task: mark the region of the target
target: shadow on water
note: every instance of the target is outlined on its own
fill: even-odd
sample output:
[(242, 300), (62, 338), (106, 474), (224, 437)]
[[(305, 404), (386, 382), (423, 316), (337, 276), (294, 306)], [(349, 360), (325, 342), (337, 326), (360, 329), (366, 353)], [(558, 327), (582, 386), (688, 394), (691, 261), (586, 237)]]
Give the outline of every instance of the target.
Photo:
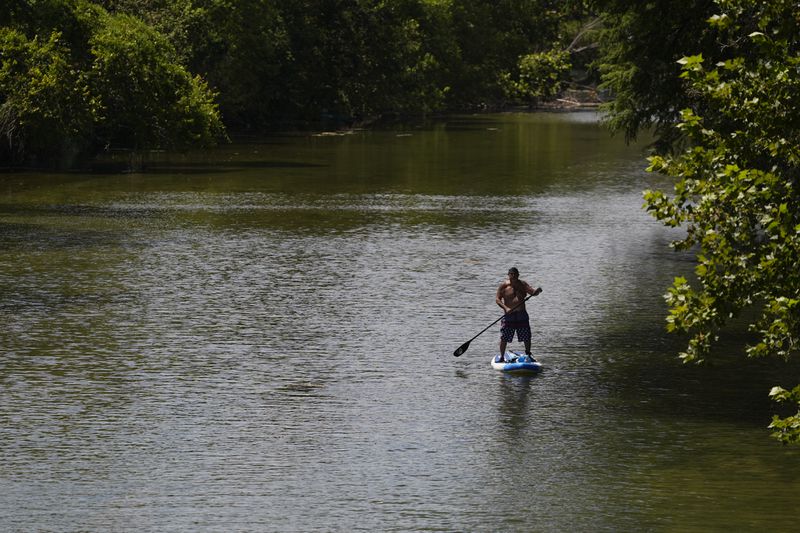
[(94, 248), (110, 248), (124, 242), (126, 248), (132, 248), (136, 245), (130, 234), (121, 229), (117, 231), (86, 229), (77, 229), (68, 230), (56, 227), (48, 227), (35, 224), (15, 223), (2, 223), (0, 227), (4, 233), (0, 241), (0, 250), (15, 250), (27, 253), (39, 251), (50, 253), (67, 250), (84, 251)]
[[(745, 346), (756, 341), (756, 336), (748, 331), (747, 320), (739, 318), (718, 332), (720, 338), (705, 361), (694, 363), (683, 363), (678, 355), (688, 347), (687, 335), (666, 332), (665, 320), (668, 314), (666, 303), (650, 312), (644, 312), (631, 302), (641, 302), (641, 297), (649, 288), (633, 284), (627, 296), (622, 296), (606, 309), (606, 317), (592, 337), (591, 350), (603, 359), (591, 364), (596, 370), (592, 375), (596, 386), (610, 391), (616, 402), (651, 416), (723, 422), (755, 428), (766, 428), (773, 413), (786, 411), (785, 407), (770, 400), (768, 394), (773, 385), (793, 386), (800, 374), (800, 361), (784, 361), (776, 358), (754, 359), (746, 357)], [(694, 260), (688, 254), (676, 259), (675, 264), (683, 263), (687, 269), (694, 265)], [(665, 292), (668, 285), (665, 279), (661, 287)]]
[(539, 376), (518, 376), (502, 374), (498, 377), (499, 392), (498, 397), (499, 404), (497, 408), (500, 421), (505, 434), (502, 440), (506, 443), (514, 443), (519, 441), (524, 437), (531, 414), (532, 407), (530, 401), (532, 387)]
[(800, 361), (785, 362), (777, 359), (751, 359), (746, 357), (742, 345), (752, 339), (732, 331), (703, 363), (682, 363), (677, 354), (686, 348), (687, 338), (664, 339), (664, 333), (656, 330), (648, 334), (647, 330), (638, 329), (645, 341), (630, 344), (630, 336), (622, 349), (611, 335), (603, 339), (599, 349), (605, 353), (614, 354), (615, 360), (606, 362), (596, 376), (598, 382), (611, 389), (621, 402), (644, 412), (673, 417), (720, 421), (753, 427), (766, 427), (772, 415), (787, 409), (771, 401), (767, 395), (774, 384), (792, 387), (800, 373)]
[[(54, 215), (80, 218), (87, 217), (98, 217), (108, 219), (147, 219), (164, 213), (166, 209), (143, 206), (131, 206), (125, 207), (121, 206), (81, 205), (58, 204), (46, 205), (16, 204), (2, 204), (0, 208), (0, 215), (15, 216), (33, 216)], [(4, 228), (12, 228), (20, 224), (6, 223)], [(34, 226), (29, 224), (28, 228)]]
[[(328, 165), (299, 162), (231, 159), (229, 160), (198, 162), (200, 163), (175, 161), (169, 162), (165, 161), (145, 162), (141, 170), (136, 172), (151, 175), (172, 175), (176, 174), (195, 175), (217, 175), (229, 173), (236, 173), (247, 170), (301, 169), (324, 168)], [(106, 173), (125, 172), (129, 169), (127, 164), (114, 162), (98, 162), (92, 165), (92, 172), (100, 174)]]

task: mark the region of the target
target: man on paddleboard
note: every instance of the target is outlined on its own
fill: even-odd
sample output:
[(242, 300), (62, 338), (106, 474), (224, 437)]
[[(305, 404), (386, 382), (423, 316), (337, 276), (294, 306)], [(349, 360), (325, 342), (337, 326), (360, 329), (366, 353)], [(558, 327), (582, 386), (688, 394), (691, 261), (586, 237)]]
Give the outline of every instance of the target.
[(524, 280), (519, 279), (519, 271), (515, 266), (508, 270), (508, 279), (502, 282), (497, 290), (496, 303), (506, 312), (501, 322), (501, 334), (499, 347), (501, 358), (505, 355), (507, 343), (513, 340), (516, 331), (518, 341), (524, 342), (526, 355), (531, 355), (531, 332), (529, 316), (525, 308), (526, 295), (538, 295), (542, 291), (541, 287), (534, 289)]

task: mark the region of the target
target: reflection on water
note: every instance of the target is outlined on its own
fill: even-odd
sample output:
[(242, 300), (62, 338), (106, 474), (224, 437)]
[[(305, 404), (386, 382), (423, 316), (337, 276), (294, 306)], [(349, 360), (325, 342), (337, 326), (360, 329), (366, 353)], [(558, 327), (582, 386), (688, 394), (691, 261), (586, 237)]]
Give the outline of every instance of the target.
[[(274, 137), (267, 143), (233, 144), (214, 153), (151, 162), (152, 173), (137, 175), (0, 175), (0, 392), (0, 490), (0, 524), (3, 530), (258, 530), (281, 531), (382, 530), (449, 530), (482, 531), (792, 529), (799, 484), (798, 451), (780, 448), (766, 437), (771, 407), (765, 393), (788, 372), (774, 363), (725, 358), (714, 368), (682, 368), (674, 356), (681, 342), (663, 335), (663, 292), (673, 275), (692, 271), (691, 257), (672, 254), (666, 246), (675, 236), (642, 214), (640, 191), (658, 178), (642, 174), (642, 150), (607, 137), (591, 114), (474, 116), (418, 130), (362, 132), (342, 137)], [(463, 357), (452, 358), (453, 350), (498, 317), (493, 292), (511, 264), (545, 292), (531, 302), (535, 352), (546, 370), (533, 378), (498, 375), (488, 364), (497, 342), (497, 327), (475, 340)]]

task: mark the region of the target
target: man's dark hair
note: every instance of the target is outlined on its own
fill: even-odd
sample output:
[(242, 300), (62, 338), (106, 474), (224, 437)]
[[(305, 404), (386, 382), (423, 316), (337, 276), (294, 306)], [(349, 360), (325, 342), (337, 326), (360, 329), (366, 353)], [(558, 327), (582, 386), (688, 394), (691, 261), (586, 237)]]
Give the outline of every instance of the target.
[(509, 274), (513, 274), (519, 276), (519, 272), (517, 268), (515, 267), (511, 267), (508, 271)]

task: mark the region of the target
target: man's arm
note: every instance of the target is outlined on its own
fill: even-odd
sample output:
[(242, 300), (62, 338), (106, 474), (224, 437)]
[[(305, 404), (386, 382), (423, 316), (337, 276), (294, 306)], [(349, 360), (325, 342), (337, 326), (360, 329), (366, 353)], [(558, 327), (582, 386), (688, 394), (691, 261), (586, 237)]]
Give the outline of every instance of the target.
[(525, 285), (526, 293), (535, 296), (542, 292), (542, 290), (540, 286), (535, 289), (532, 288), (531, 285), (526, 282), (525, 281)]
[(503, 291), (505, 284), (501, 283), (498, 288), (496, 294), (496, 301), (497, 305), (501, 307), (504, 311), (504, 313), (508, 313), (509, 309), (504, 302)]

